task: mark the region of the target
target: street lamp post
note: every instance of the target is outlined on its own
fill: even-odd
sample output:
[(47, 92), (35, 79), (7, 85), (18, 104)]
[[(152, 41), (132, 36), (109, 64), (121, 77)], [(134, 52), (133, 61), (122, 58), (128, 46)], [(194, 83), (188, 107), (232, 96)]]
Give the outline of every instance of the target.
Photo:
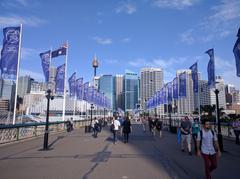
[(55, 97), (51, 96), (51, 90), (49, 89), (48, 88), (46, 97), (47, 99), (47, 106), (46, 117), (45, 130), (44, 137), (44, 141), (43, 150), (48, 150), (48, 139), (49, 129), (48, 131), (49, 125), (49, 113), (50, 99), (53, 100), (54, 98)]
[(169, 122), (169, 126), (171, 133), (172, 131), (172, 121), (171, 116), (172, 108), (171, 104), (168, 104), (168, 108)]
[(104, 118), (104, 123), (105, 121), (105, 107), (103, 112)]
[(93, 111), (91, 111), (95, 108), (94, 107), (92, 103), (90, 108), (91, 108), (90, 114), (91, 120), (91, 126), (92, 124), (92, 119)]
[(223, 151), (223, 142), (221, 130), (221, 123), (220, 118), (219, 103), (219, 97), (218, 99), (219, 90), (217, 89), (215, 89), (214, 92), (216, 96), (216, 104), (217, 112), (217, 116), (218, 122), (217, 120), (218, 124), (218, 140), (220, 151)]

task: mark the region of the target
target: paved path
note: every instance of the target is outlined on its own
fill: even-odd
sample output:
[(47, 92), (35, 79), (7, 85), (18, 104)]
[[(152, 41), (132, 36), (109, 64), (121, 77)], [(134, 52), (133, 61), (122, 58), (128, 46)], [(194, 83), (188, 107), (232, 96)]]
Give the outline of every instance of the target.
[[(112, 142), (110, 133), (107, 128), (102, 131), (97, 138), (93, 138), (89, 133), (85, 134), (83, 129), (75, 130), (71, 133), (61, 133), (50, 136), (50, 142), (51, 150), (47, 151), (41, 151), (43, 141), (42, 137), (37, 139), (29, 140), (7, 145), (0, 146), (0, 179), (31, 179), (29, 178), (39, 179), (123, 179), (200, 179), (204, 178), (203, 159), (195, 156), (189, 156), (186, 152), (182, 153), (177, 145), (176, 135), (164, 131), (162, 139), (157, 136), (153, 137), (148, 133), (142, 133), (140, 125), (135, 124), (128, 144), (124, 144), (120, 140), (115, 146)], [(239, 178), (240, 164), (240, 146), (235, 145), (232, 141), (224, 141), (224, 146), (226, 151), (221, 158), (217, 169), (213, 174), (213, 178), (220, 179), (235, 179)]]

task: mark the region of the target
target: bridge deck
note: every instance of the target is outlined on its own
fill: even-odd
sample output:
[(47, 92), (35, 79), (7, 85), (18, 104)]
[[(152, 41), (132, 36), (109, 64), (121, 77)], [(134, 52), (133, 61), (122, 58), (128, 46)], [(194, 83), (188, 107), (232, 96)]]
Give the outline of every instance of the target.
[[(140, 125), (136, 124), (133, 127), (133, 131), (130, 136), (130, 140), (128, 144), (124, 144), (120, 139), (115, 146), (112, 142), (112, 137), (107, 127), (102, 131), (97, 138), (93, 138), (89, 133), (85, 134), (83, 129), (75, 130), (70, 133), (61, 133), (50, 136), (49, 142), (51, 150), (47, 151), (41, 151), (43, 143), (43, 137), (35, 139), (23, 141), (11, 144), (0, 146), (0, 167), (1, 179), (23, 179), (30, 178), (41, 179), (45, 178), (68, 179), (72, 178), (93, 179), (154, 179), (158, 178), (165, 179), (171, 178), (190, 179), (200, 179), (204, 178), (204, 174), (203, 159), (195, 156), (190, 156), (186, 153), (181, 152), (177, 144), (176, 135), (164, 131), (162, 139), (157, 136), (153, 137), (148, 132), (143, 133)], [(218, 168), (213, 173), (213, 178), (230, 179), (239, 178), (240, 162), (240, 146), (235, 145), (233, 141), (224, 140), (224, 149), (226, 150), (221, 157)]]

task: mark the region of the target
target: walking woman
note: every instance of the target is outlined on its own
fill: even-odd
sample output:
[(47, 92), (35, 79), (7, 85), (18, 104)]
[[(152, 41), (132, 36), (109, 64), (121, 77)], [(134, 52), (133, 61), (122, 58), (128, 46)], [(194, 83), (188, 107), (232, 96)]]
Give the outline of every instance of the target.
[(132, 128), (131, 123), (129, 117), (127, 116), (124, 121), (122, 125), (123, 127), (124, 142), (124, 143), (128, 143), (129, 135), (130, 132), (131, 134)]

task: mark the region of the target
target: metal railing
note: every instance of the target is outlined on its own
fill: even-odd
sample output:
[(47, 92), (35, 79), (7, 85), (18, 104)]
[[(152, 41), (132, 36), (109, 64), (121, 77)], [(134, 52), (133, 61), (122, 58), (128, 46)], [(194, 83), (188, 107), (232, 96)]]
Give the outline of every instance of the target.
[[(41, 123), (28, 123), (24, 124), (6, 125), (0, 125), (0, 144), (16, 141), (29, 138), (40, 136), (44, 134), (45, 130), (45, 123), (43, 122)], [(50, 122), (49, 125), (49, 130), (50, 134), (53, 133), (64, 131), (66, 128), (66, 121), (64, 122)], [(78, 121), (74, 121), (74, 128), (77, 129), (84, 126), (90, 125), (90, 120), (80, 120)]]

